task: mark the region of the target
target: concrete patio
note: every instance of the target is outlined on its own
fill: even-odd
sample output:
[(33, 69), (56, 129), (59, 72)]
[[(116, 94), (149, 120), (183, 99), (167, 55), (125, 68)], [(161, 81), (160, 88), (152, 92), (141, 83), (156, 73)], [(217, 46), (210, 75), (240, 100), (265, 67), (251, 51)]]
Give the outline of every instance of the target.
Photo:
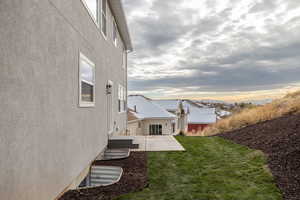
[(132, 136), (130, 137), (134, 138), (134, 143), (139, 144), (139, 149), (134, 149), (131, 151), (149, 151), (153, 152), (164, 151), (185, 151), (184, 147), (172, 136)]

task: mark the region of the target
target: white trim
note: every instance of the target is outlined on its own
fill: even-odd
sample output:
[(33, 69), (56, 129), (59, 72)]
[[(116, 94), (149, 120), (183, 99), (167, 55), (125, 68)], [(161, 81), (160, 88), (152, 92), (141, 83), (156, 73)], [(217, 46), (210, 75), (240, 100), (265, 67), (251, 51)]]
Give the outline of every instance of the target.
[(97, 19), (94, 18), (93, 15), (87, 5), (85, 1), (86, 0), (80, 0), (82, 3), (84, 7), (87, 11), (94, 24), (95, 24), (98, 30), (106, 41), (107, 41), (107, 36), (105, 36), (105, 35), (102, 31), (102, 0), (96, 0), (98, 1), (97, 14)]
[(128, 121), (128, 124), (130, 124), (138, 122), (142, 122), (144, 120), (140, 119), (136, 119), (138, 120), (134, 120)]
[(93, 13), (92, 15), (92, 12), (89, 8), (85, 0), (81, 0), (82, 3), (87, 11), (89, 15), (92, 19), (94, 23), (95, 23), (98, 28), (99, 28), (100, 23), (99, 20), (99, 2), (102, 0), (96, 0), (97, 2), (97, 15), (95, 20)]
[[(98, 0), (102, 3), (101, 4), (99, 12), (101, 17), (100, 18), (100, 25), (101, 23), (100, 27), (99, 27), (102, 34), (105, 39), (106, 40), (107, 40), (108, 32), (108, 28), (107, 23), (108, 25), (107, 21), (108, 23), (108, 15), (107, 17), (108, 13), (107, 11), (108, 9), (108, 1), (106, 0)], [(106, 11), (105, 15), (106, 21), (105, 20), (106, 24), (106, 36), (104, 33), (102, 28), (103, 24), (102, 25), (103, 21), (102, 19), (103, 15), (102, 10), (103, 2), (101, 1), (106, 1), (106, 9), (105, 13)]]
[[(127, 93), (126, 89), (123, 85), (119, 84), (118, 87), (118, 113), (121, 114), (127, 113), (127, 108), (125, 104), (126, 98), (125, 96)], [(119, 108), (119, 99), (122, 103), (123, 101), (123, 108), (124, 106), (123, 110), (121, 109), (120, 111)], [(121, 97), (120, 96), (120, 92), (123, 93)]]
[[(115, 19), (113, 15), (111, 15), (112, 17), (112, 40), (115, 47), (118, 47), (118, 29)], [(114, 36), (114, 29), (115, 31), (115, 39)]]
[[(155, 123), (151, 124), (150, 122), (148, 129), (149, 127), (149, 133), (147, 134), (152, 135), (163, 135), (163, 125), (161, 124)], [(154, 130), (155, 134), (151, 134), (151, 130), (150, 127), (153, 126), (154, 126)], [(157, 133), (159, 132), (160, 129), (161, 131), (161, 133)], [(160, 128), (161, 125), (161, 130)]]
[[(86, 107), (95, 107), (96, 97), (95, 98), (96, 92), (96, 77), (95, 64), (91, 61), (83, 54), (80, 51), (79, 53), (79, 71), (78, 69), (79, 75), (79, 107), (85, 108)], [(82, 80), (84, 82), (88, 82), (81, 79), (81, 60), (83, 60), (88, 63), (88, 64), (92, 66), (93, 70), (93, 75), (94, 83), (90, 85), (94, 86), (93, 87), (93, 102), (88, 102), (82, 101), (81, 84)]]

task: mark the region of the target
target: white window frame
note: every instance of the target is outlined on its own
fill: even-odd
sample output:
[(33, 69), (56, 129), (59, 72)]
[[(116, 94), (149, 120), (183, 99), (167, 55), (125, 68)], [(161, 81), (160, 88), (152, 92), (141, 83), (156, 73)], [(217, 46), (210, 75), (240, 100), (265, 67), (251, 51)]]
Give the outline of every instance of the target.
[[(154, 134), (152, 134), (153, 135), (163, 135), (163, 125), (161, 124), (149, 124), (149, 135), (151, 135), (151, 133), (151, 127), (154, 127)], [(161, 130), (161, 133), (159, 133), (159, 130)]]
[(102, 0), (96, 0), (97, 2), (97, 13), (96, 20), (93, 14), (92, 13), (92, 12), (88, 6), (85, 0), (81, 0), (81, 1), (83, 4), (85, 8), (88, 12), (89, 16), (91, 17), (93, 21), (99, 29), (100, 23), (100, 8), (99, 10), (100, 5), (99, 2), (103, 3), (100, 1)]
[[(116, 48), (118, 45), (118, 28), (115, 20), (113, 16), (112, 17), (112, 37), (113, 43), (115, 46)], [(115, 39), (114, 36), (114, 31), (115, 33)]]
[[(107, 13), (108, 9), (108, 1), (106, 0), (100, 0), (101, 4), (100, 9), (101, 7), (100, 12), (101, 17), (100, 20), (101, 20), (100, 24), (101, 24), (99, 28), (102, 29), (100, 30), (105, 39), (107, 39), (108, 30), (107, 21), (108, 11)], [(103, 32), (103, 1), (106, 1), (106, 5), (105, 16), (106, 29), (106, 33)]]
[[(95, 107), (96, 97), (95, 98), (96, 92), (96, 77), (95, 64), (82, 53), (80, 51), (79, 56), (79, 107), (85, 108), (86, 107)], [(93, 101), (91, 102), (82, 101), (82, 87), (81, 70), (81, 60), (83, 60), (88, 63), (88, 64), (92, 66), (93, 70), (93, 77), (94, 81), (93, 86)]]
[(121, 113), (125, 113), (127, 111), (126, 104), (126, 97), (127, 93), (126, 89), (123, 85), (119, 84), (118, 91), (118, 112)]

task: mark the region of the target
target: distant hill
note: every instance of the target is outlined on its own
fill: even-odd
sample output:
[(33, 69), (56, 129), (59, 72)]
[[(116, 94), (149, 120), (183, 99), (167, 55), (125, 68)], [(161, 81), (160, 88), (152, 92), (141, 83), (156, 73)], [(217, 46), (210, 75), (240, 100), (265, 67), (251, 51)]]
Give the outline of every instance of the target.
[(201, 100), (194, 100), (194, 102), (208, 104), (221, 104), (232, 105), (233, 103), (220, 100), (205, 99)]
[(234, 130), (261, 122), (274, 119), (279, 117), (296, 113), (300, 113), (300, 91), (292, 93), (285, 96), (284, 98), (278, 99), (266, 104), (257, 106), (247, 106), (243, 109), (240, 110), (229, 117), (218, 121), (218, 122), (203, 132), (204, 135), (212, 135)]
[(274, 102), (273, 101), (273, 99), (263, 99), (261, 100), (254, 100), (244, 101), (244, 103), (250, 103), (254, 105), (264, 105), (270, 103)]

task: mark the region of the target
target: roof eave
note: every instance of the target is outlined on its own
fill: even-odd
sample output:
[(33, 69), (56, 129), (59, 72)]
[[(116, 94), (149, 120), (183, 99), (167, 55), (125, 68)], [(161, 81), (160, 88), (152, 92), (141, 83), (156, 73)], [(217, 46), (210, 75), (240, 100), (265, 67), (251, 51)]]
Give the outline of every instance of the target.
[(117, 25), (119, 29), (120, 34), (124, 43), (125, 49), (127, 52), (131, 52), (133, 51), (133, 47), (127, 22), (126, 17), (123, 6), (121, 2), (121, 0), (111, 0), (109, 1), (112, 12), (113, 16), (114, 15)]
[(144, 118), (144, 120), (155, 119), (169, 120), (176, 119), (176, 117), (146, 117), (148, 118)]

